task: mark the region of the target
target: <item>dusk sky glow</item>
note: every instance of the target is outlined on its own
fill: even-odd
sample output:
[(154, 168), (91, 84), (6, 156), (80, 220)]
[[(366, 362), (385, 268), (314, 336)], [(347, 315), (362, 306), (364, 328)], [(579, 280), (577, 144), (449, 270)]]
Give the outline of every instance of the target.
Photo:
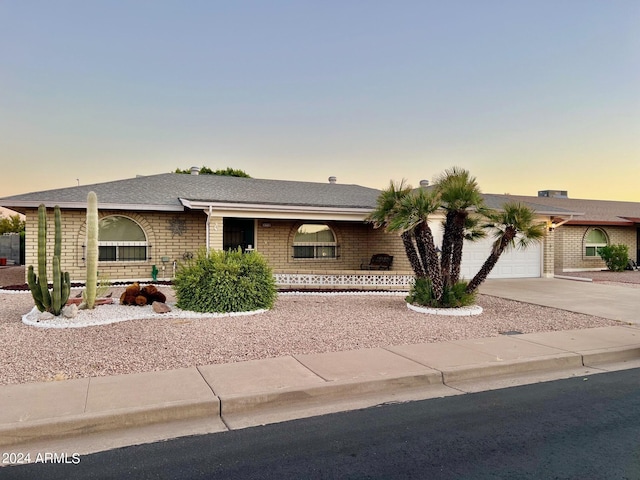
[(8, 0), (0, 2), (0, 197), (43, 190), (95, 183), (198, 166), (242, 168), (253, 177), (322, 182), (334, 174), (339, 181), (383, 189), (392, 180), (406, 179), (415, 186), (454, 165), (469, 169), (484, 192), (535, 195), (542, 189), (567, 189), (571, 198), (640, 201), (640, 0), (624, 0), (310, 1), (128, 1)]

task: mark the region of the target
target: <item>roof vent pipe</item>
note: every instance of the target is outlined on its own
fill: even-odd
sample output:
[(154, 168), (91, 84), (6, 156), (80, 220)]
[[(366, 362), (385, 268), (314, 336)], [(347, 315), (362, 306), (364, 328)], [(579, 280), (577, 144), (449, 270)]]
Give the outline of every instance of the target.
[(422, 179), (424, 180), (420, 180), (419, 185), (420, 183), (420, 187), (424, 188), (428, 186), (429, 186), (429, 180), (428, 180)]
[(190, 170), (190, 174), (193, 175), (199, 175), (200, 169), (199, 167), (193, 166), (192, 166)]
[(335, 176), (330, 176), (328, 179), (329, 183), (332, 184), (336, 184), (337, 180), (337, 177)]

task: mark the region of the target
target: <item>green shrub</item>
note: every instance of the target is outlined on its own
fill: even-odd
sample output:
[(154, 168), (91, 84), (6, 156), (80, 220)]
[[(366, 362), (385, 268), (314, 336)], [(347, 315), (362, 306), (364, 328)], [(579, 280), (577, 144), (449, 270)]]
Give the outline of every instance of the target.
[(257, 252), (242, 253), (239, 249), (234, 251), (212, 251), (208, 254), (204, 251), (199, 252), (195, 257), (179, 267), (174, 282), (177, 300), (176, 304), (179, 308), (190, 311), (220, 313), (250, 311), (261, 309), (270, 309), (274, 304), (277, 293), (272, 271), (262, 256)]
[(430, 279), (426, 278), (417, 278), (405, 300), (409, 303), (416, 305), (434, 308), (455, 308), (473, 305), (475, 303), (476, 295), (475, 291), (471, 293), (466, 292), (467, 282), (463, 281), (458, 282), (452, 286), (445, 285), (440, 302), (434, 296)]
[(627, 266), (629, 261), (628, 252), (628, 245), (619, 244), (617, 245), (609, 245), (598, 249), (598, 253), (605, 262), (608, 269), (612, 271), (619, 272), (624, 271)]

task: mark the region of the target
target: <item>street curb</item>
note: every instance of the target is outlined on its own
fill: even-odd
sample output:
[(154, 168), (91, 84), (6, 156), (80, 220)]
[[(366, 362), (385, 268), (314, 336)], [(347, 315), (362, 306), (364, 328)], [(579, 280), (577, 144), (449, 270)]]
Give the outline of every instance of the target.
[[(200, 418), (204, 421), (224, 420), (225, 415), (260, 414), (271, 410), (317, 406), (321, 401), (325, 404), (336, 403), (346, 400), (357, 400), (374, 394), (389, 395), (423, 389), (428, 392), (429, 387), (453, 386), (457, 383), (478, 379), (496, 378), (509, 375), (559, 371), (616, 362), (640, 359), (640, 345), (596, 350), (585, 353), (568, 352), (556, 355), (445, 369), (432, 368), (433, 372), (381, 378), (331, 381), (315, 386), (299, 388), (295, 387), (247, 394), (212, 395), (210, 399), (195, 401), (189, 400), (161, 403), (144, 407), (125, 408), (97, 413), (76, 414), (48, 419), (0, 424), (0, 446), (15, 445), (37, 440), (45, 440), (84, 434), (144, 426), (166, 422)], [(204, 384), (210, 386), (203, 377)]]
[(585, 366), (596, 366), (604, 364), (627, 361), (628, 360), (640, 359), (640, 347), (622, 347), (618, 348), (611, 348), (599, 350), (583, 354), (583, 362)]
[(532, 359), (526, 359), (507, 361), (503, 363), (491, 364), (486, 364), (478, 366), (467, 366), (442, 370), (444, 384), (446, 385), (459, 382), (496, 376), (511, 375), (521, 373), (529, 373), (539, 371), (545, 371), (560, 370), (583, 367), (583, 362), (582, 355), (570, 352), (565, 354), (558, 354), (551, 356)]
[(442, 386), (442, 376), (438, 371), (432, 373), (392, 377), (381, 379), (338, 382), (332, 382), (312, 387), (283, 389), (276, 392), (264, 392), (236, 395), (219, 395), (221, 406), (222, 419), (227, 414), (234, 414), (274, 408), (292, 407), (298, 407), (317, 402), (318, 400), (329, 401), (337, 401), (375, 393), (395, 392), (434, 385)]
[(220, 417), (220, 403), (217, 397), (212, 397), (216, 400), (202, 401), (183, 401), (145, 407), (130, 408), (98, 413), (85, 413), (56, 418), (12, 423), (0, 425), (0, 446), (14, 445), (31, 441), (63, 437), (150, 425), (157, 423), (199, 418)]

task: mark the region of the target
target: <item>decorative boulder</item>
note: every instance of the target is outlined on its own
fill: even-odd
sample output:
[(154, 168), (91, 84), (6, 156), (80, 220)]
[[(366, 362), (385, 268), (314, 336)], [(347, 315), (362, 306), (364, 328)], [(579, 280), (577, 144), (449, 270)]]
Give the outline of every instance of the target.
[(139, 283), (134, 283), (126, 288), (120, 298), (120, 304), (125, 305), (137, 305), (139, 306), (150, 305), (157, 301), (157, 302), (164, 303), (166, 302), (166, 296), (153, 285), (148, 285), (141, 288)]
[(48, 312), (44, 311), (46, 312), (41, 312), (38, 317), (38, 322), (50, 320), (56, 317), (52, 313)]
[(79, 311), (78, 305), (74, 304), (72, 304), (64, 307), (61, 312), (64, 317), (69, 319), (74, 318), (78, 315), (78, 311)]
[(136, 299), (140, 294), (140, 287), (138, 283), (134, 283), (126, 288), (120, 298), (120, 304), (125, 305), (136, 305)]
[(135, 299), (135, 304), (139, 306), (143, 306), (147, 304), (147, 299), (146, 297), (142, 295), (138, 295)]
[(155, 301), (152, 304), (153, 311), (156, 313), (167, 313), (171, 311), (171, 308), (163, 302)]
[(161, 292), (153, 285), (147, 285), (141, 289), (140, 294), (146, 297), (148, 304), (152, 304), (156, 301), (162, 303), (166, 302), (166, 296)]

